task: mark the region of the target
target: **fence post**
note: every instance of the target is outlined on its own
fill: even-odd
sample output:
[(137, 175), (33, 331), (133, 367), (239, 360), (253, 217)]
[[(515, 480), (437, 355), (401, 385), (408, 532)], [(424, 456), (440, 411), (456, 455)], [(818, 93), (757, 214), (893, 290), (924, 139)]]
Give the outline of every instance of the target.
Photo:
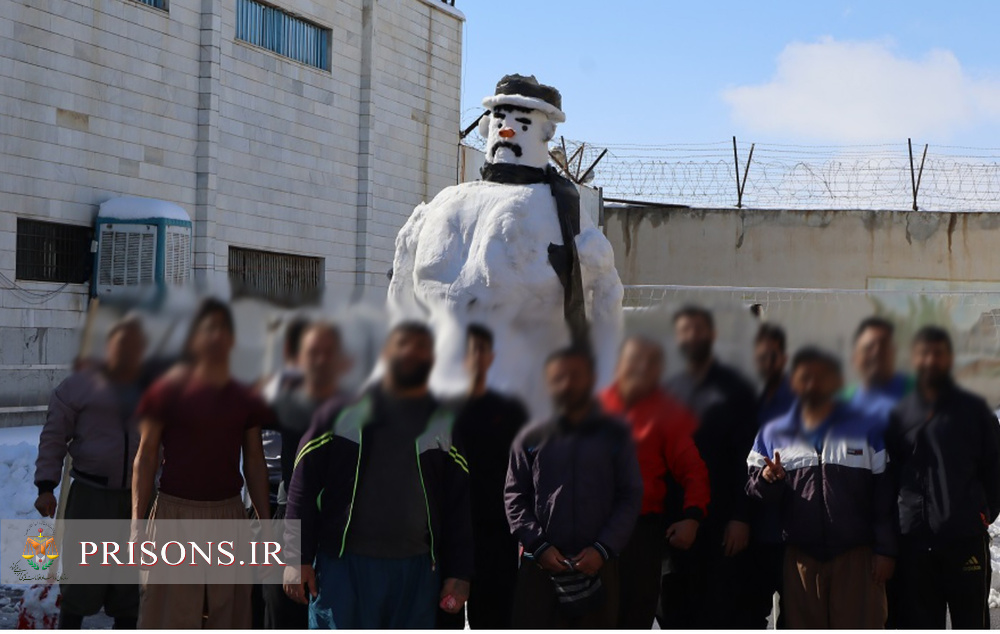
[(913, 200), (912, 211), (918, 211), (918, 194), (929, 144), (925, 144), (919, 168), (919, 172), (915, 170), (912, 143), (912, 139), (908, 138), (908, 146), (911, 178), (912, 196)]
[(742, 208), (742, 199), (745, 188), (747, 177), (755, 146), (755, 143), (752, 143), (748, 156), (748, 160), (741, 179), (737, 147), (737, 139), (733, 135), (733, 144), (736, 182), (737, 190), (737, 208)]

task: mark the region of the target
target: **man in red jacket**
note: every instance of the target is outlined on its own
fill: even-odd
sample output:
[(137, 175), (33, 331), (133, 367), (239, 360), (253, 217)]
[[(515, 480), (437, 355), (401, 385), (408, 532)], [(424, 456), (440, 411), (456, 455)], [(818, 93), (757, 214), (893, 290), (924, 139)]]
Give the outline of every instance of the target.
[[(649, 629), (653, 623), (660, 591), (661, 565), (666, 540), (674, 548), (684, 550), (690, 548), (695, 539), (700, 521), (704, 518), (710, 498), (708, 471), (692, 438), (697, 422), (689, 411), (665, 393), (659, 386), (664, 367), (664, 351), (658, 343), (639, 337), (629, 337), (622, 348), (614, 383), (601, 393), (601, 403), (606, 412), (624, 417), (630, 425), (636, 445), (644, 489), (641, 515), (629, 543), (620, 556), (621, 594), (618, 627), (624, 629)], [(683, 490), (683, 508), (680, 518), (667, 527), (665, 508), (668, 474)]]

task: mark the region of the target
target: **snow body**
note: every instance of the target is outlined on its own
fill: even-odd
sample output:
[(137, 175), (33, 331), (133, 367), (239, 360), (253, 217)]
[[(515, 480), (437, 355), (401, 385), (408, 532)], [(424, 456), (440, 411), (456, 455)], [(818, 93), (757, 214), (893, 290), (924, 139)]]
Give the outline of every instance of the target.
[[(466, 327), (471, 323), (481, 323), (494, 331), (496, 360), (488, 378), (489, 387), (520, 397), (537, 418), (551, 412), (542, 374), (544, 359), (549, 353), (570, 343), (570, 334), (564, 318), (562, 286), (548, 259), (548, 245), (563, 243), (554, 199), (548, 184), (514, 185), (477, 181), (446, 188), (429, 203), (418, 206), (397, 236), (393, 275), (389, 290), (389, 308), (394, 321), (412, 318), (427, 320), (436, 333), (436, 361), (430, 384), (433, 390), (446, 396), (466, 391), (470, 382), (462, 366)], [(609, 381), (621, 336), (623, 289), (615, 268), (611, 245), (587, 214), (581, 214), (581, 231), (576, 240), (593, 343), (602, 384)]]

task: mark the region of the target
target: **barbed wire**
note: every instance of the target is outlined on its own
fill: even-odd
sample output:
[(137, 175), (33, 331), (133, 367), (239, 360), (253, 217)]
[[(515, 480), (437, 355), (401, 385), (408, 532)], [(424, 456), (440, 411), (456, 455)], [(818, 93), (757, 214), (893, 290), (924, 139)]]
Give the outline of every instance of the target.
[[(565, 141), (567, 157), (581, 150), (573, 164), (585, 170), (607, 149), (607, 154), (596, 164), (593, 184), (604, 189), (605, 198), (705, 207), (742, 207), (766, 209), (872, 209), (907, 210), (913, 208), (915, 184), (917, 208), (930, 211), (1000, 211), (1000, 148), (957, 146), (929, 146), (921, 171), (923, 146), (913, 148), (912, 160), (907, 142), (849, 145), (754, 144), (751, 158), (749, 143), (737, 145), (738, 169), (732, 141), (656, 145), (601, 143), (556, 139), (551, 148), (560, 148)], [(485, 148), (485, 140), (473, 131), (463, 142), (479, 149)], [(738, 192), (746, 176), (741, 197)]]

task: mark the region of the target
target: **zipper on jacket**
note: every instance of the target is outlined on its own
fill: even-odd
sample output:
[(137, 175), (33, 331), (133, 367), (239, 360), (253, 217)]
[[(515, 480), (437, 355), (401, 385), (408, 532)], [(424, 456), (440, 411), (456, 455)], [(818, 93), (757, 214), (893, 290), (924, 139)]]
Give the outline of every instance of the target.
[(823, 452), (831, 434), (828, 432), (825, 438), (821, 449), (817, 450), (819, 466), (819, 472), (822, 507), (822, 515), (821, 526), (823, 542), (823, 548), (827, 549), (827, 504), (825, 488), (826, 486)]
[(423, 494), (427, 519), (427, 523), (430, 539), (430, 550), (432, 566), (433, 571), (436, 567), (436, 560), (433, 529), (431, 519), (429, 501), (424, 480), (420, 459), (419, 438), (415, 443), (415, 455), (417, 463), (419, 478)]
[[(360, 470), (360, 464), (362, 456), (363, 440), (363, 432), (359, 432), (358, 439), (358, 456), (356, 464), (355, 474), (350, 503), (348, 511), (348, 517), (343, 531), (341, 548), (338, 557), (343, 557), (346, 549), (346, 545), (347, 537), (353, 511), (353, 507), (355, 502)], [(319, 496), (316, 503), (319, 504)]]

